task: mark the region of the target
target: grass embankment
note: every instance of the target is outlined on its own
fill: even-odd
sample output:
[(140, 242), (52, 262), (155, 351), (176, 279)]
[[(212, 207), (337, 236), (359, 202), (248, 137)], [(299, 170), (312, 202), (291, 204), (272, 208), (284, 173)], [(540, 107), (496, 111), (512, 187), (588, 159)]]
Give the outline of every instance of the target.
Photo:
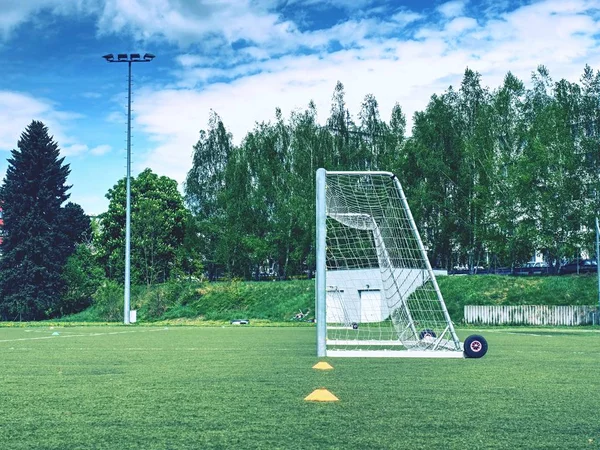
[[(509, 329), (485, 330), (491, 348), (484, 358), (476, 360), (438, 359), (349, 358), (327, 359), (335, 368), (329, 372), (311, 369), (315, 362), (315, 333), (313, 328), (195, 327), (137, 327), (107, 326), (95, 328), (0, 328), (0, 382), (1, 447), (8, 449), (327, 449), (597, 449), (600, 438), (598, 398), (598, 333), (591, 330)], [(339, 402), (318, 404), (304, 401), (304, 396), (323, 386), (339, 398)], [(474, 331), (458, 330), (461, 339)]]
[[(254, 325), (262, 323), (285, 322), (292, 324), (290, 319), (301, 310), (305, 313), (310, 309), (312, 313), (307, 317), (314, 317), (314, 281), (295, 281), (279, 282), (245, 282), (239, 281), (208, 283), (173, 282), (149, 287), (132, 286), (131, 299), (131, 308), (137, 310), (138, 321), (162, 321), (168, 323), (201, 323), (205, 324), (218, 323), (235, 319), (251, 319)], [(62, 319), (69, 322), (121, 321), (123, 316), (123, 288), (116, 285), (107, 285), (98, 292), (93, 306), (84, 312)]]
[(598, 303), (598, 290), (597, 277), (588, 275), (572, 276), (513, 277), (509, 276), (481, 275), (477, 276), (457, 276), (439, 277), (438, 282), (451, 316), (454, 321), (458, 322), (463, 320), (463, 306), (468, 305), (594, 305)]
[[(314, 312), (314, 280), (277, 282), (244, 282), (238, 281), (214, 283), (170, 283), (158, 286), (133, 288), (131, 306), (138, 311), (138, 320), (147, 322), (158, 321), (177, 321), (185, 323), (209, 323), (241, 318), (253, 320), (254, 324), (274, 322), (291, 322), (292, 317), (301, 309), (304, 313), (309, 309)], [(521, 277), (483, 275), (479, 276), (459, 276), (439, 277), (438, 281), (452, 319), (458, 324), (463, 320), (463, 305), (593, 305), (597, 303), (597, 278), (593, 276), (579, 276)], [(69, 317), (67, 321), (120, 321), (122, 317), (123, 299), (123, 289), (116, 285), (105, 289), (98, 296), (96, 305), (83, 313)]]

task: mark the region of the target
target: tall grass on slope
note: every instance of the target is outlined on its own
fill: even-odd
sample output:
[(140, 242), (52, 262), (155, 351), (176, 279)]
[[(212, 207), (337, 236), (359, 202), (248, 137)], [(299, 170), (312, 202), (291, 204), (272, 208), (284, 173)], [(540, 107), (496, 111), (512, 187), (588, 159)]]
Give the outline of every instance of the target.
[[(138, 310), (138, 320), (147, 321), (182, 319), (198, 319), (208, 321), (226, 321), (239, 318), (280, 322), (288, 322), (297, 312), (310, 310), (314, 318), (314, 280), (295, 280), (272, 282), (249, 282), (237, 281), (210, 283), (171, 282), (155, 286), (132, 286), (131, 308)], [(516, 277), (508, 276), (476, 275), (438, 277), (438, 281), (452, 320), (459, 323), (463, 318), (463, 306), (468, 305), (597, 305), (597, 276), (580, 276)], [(110, 281), (97, 292), (94, 305), (90, 309), (64, 320), (85, 321), (121, 321), (123, 316), (123, 287)]]

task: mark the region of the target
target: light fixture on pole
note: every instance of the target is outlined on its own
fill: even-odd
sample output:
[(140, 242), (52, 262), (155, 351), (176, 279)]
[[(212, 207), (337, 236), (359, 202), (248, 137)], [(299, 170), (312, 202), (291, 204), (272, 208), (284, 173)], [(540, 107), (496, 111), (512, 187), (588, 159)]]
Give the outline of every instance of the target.
[(153, 60), (155, 55), (146, 52), (142, 58), (137, 52), (130, 54), (117, 54), (116, 60), (113, 54), (109, 54), (102, 56), (108, 63), (128, 63), (128, 104), (127, 127), (127, 159), (126, 182), (126, 234), (125, 257), (125, 276), (124, 299), (124, 324), (130, 324), (130, 270), (131, 248), (131, 185), (130, 181), (131, 175), (131, 67), (133, 62), (149, 62)]

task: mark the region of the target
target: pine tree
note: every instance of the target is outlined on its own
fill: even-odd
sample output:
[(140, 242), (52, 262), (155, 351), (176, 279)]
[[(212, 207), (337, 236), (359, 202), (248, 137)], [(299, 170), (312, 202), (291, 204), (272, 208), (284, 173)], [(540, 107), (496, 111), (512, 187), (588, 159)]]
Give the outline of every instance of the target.
[(62, 205), (69, 197), (66, 180), (70, 170), (68, 164), (64, 164), (64, 158), (60, 158), (58, 145), (48, 133), (48, 129), (42, 122), (33, 121), (22, 134), (18, 144), (18, 149), (12, 150), (6, 175), (0, 194), (4, 217), (4, 227), (6, 235), (2, 244), (3, 257), (0, 261), (0, 315), (7, 320), (32, 320), (48, 318), (54, 316), (64, 285), (61, 276), (65, 262), (74, 249), (62, 226), (64, 222)]

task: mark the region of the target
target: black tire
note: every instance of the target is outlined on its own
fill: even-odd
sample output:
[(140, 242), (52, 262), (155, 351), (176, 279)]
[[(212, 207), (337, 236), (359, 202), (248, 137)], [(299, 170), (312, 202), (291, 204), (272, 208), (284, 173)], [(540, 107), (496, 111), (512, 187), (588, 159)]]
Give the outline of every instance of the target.
[(437, 337), (435, 332), (433, 330), (429, 329), (423, 329), (419, 334), (419, 339), (421, 339), (421, 340), (427, 337), (429, 337), (433, 338)]
[(356, 323), (352, 323), (352, 329), (357, 330), (359, 326), (358, 323), (354, 322)]
[(471, 335), (465, 339), (463, 347), (465, 357), (470, 358), (480, 358), (484, 356), (487, 352), (488, 348), (488, 344), (486, 340), (483, 336), (477, 335)]

